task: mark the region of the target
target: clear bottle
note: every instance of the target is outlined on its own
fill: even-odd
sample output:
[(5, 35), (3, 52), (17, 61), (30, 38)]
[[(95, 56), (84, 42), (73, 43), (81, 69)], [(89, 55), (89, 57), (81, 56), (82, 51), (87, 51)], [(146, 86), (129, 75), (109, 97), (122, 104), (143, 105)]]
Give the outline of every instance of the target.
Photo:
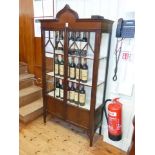
[(83, 85), (82, 85), (79, 92), (79, 102), (80, 106), (84, 106), (85, 105), (86, 97), (86, 93)]

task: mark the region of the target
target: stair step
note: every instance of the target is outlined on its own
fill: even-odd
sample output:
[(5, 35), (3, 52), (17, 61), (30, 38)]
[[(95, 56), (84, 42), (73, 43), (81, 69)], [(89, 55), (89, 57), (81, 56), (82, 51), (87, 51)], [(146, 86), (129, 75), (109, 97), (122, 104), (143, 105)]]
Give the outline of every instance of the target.
[(25, 123), (27, 123), (33, 120), (39, 116), (43, 113), (43, 99), (41, 98), (31, 103), (20, 108), (19, 111), (20, 117), (19, 115), (20, 121), (21, 121)]
[(27, 66), (27, 63), (23, 62), (19, 62), (19, 66)]
[(34, 85), (34, 79), (28, 78), (30, 79), (27, 79), (19, 81), (19, 88), (20, 90), (31, 86)]
[(23, 74), (28, 73), (28, 67), (26, 66), (21, 65), (19, 69), (19, 74)]
[(42, 98), (42, 88), (34, 85), (33, 86), (25, 88), (20, 90), (19, 95), (19, 105), (20, 107), (28, 104), (40, 98), (41, 96)]
[(34, 74), (23, 74), (19, 75), (19, 81), (31, 78), (34, 78)]

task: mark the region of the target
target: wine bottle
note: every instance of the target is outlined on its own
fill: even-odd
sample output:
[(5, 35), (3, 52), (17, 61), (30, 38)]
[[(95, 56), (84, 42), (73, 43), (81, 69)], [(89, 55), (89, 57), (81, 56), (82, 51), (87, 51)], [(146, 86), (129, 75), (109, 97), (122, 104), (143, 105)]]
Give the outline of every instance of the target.
[(56, 88), (55, 95), (56, 97), (60, 97), (60, 86), (58, 78), (56, 81)]
[(59, 31), (59, 37), (58, 50), (63, 50), (63, 46), (64, 42), (63, 37), (63, 31)]
[(70, 96), (69, 94), (70, 98), (70, 102), (74, 102), (74, 93), (75, 91), (74, 84), (73, 81), (70, 89)]
[(82, 67), (81, 62), (80, 64), (80, 60), (79, 60), (77, 65), (76, 66), (76, 80), (79, 81), (80, 79), (80, 71)]
[(64, 63), (63, 56), (61, 56), (61, 60), (59, 64), (59, 75), (62, 76), (64, 75)]
[(76, 37), (75, 42), (76, 40), (75, 51), (75, 55), (80, 55), (80, 51), (81, 37), (81, 33), (80, 32), (76, 32)]
[(59, 49), (58, 48), (59, 40), (58, 31), (56, 31), (55, 34), (55, 50)]
[(80, 47), (81, 51), (80, 55), (82, 56), (86, 56), (87, 54), (87, 42), (88, 38), (87, 40), (87, 34), (86, 36), (87, 32), (83, 32), (83, 38), (81, 40), (81, 46)]
[(68, 84), (67, 89), (67, 99), (69, 102), (70, 98), (70, 86)]
[(55, 75), (59, 75), (59, 62), (57, 54), (55, 57)]
[(82, 40), (83, 42), (87, 42), (88, 38), (87, 40), (87, 32), (83, 32), (83, 36)]
[(83, 58), (84, 62), (82, 66), (81, 73), (81, 81), (85, 83), (88, 81), (88, 66), (85, 58), (84, 60)]
[(86, 94), (84, 88), (84, 86), (81, 86), (81, 88), (79, 92), (79, 104), (82, 106), (86, 105), (85, 104), (86, 98)]
[(74, 62), (74, 61), (73, 57), (72, 60), (70, 64), (70, 79), (73, 80), (75, 79), (75, 68), (76, 66)]
[(77, 83), (76, 88), (74, 94), (74, 100), (75, 104), (79, 104), (79, 85)]
[(63, 82), (64, 81), (60, 80), (60, 98), (63, 99), (64, 95), (64, 91)]
[(75, 51), (75, 43), (74, 45), (75, 37), (75, 32), (70, 32), (71, 34), (69, 42), (69, 49), (68, 54), (73, 55), (74, 55)]

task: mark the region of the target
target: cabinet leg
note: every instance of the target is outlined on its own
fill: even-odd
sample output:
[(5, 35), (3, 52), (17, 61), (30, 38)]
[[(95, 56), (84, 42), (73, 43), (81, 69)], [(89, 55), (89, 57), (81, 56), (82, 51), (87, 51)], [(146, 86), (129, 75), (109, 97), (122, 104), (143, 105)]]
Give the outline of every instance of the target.
[(46, 114), (44, 112), (43, 117), (44, 124), (46, 124)]
[(92, 147), (93, 143), (93, 136), (91, 134), (90, 139), (90, 147)]
[(102, 133), (102, 124), (99, 129), (99, 135), (103, 134)]

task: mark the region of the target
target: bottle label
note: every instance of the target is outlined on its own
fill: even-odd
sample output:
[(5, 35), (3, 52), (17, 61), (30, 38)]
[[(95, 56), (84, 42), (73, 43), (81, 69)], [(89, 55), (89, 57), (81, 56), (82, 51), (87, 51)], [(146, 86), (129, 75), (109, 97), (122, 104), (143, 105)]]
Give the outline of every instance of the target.
[(56, 92), (55, 93), (56, 97), (59, 97), (59, 88), (56, 88)]
[(70, 78), (75, 78), (75, 68), (71, 67), (70, 68)]
[(60, 75), (64, 75), (64, 65), (60, 65)]
[(79, 101), (81, 104), (85, 104), (85, 94), (80, 94), (79, 97)]
[(55, 64), (55, 74), (58, 74), (58, 64)]
[(64, 90), (62, 89), (60, 89), (60, 97), (63, 98), (64, 96)]
[(82, 75), (81, 79), (84, 81), (87, 81), (88, 79), (88, 70), (86, 70), (82, 69), (81, 77)]
[(74, 91), (70, 91), (70, 100), (74, 100)]
[(78, 102), (78, 92), (75, 92), (74, 95), (74, 101)]
[(80, 69), (76, 68), (76, 79), (79, 79), (79, 70)]

